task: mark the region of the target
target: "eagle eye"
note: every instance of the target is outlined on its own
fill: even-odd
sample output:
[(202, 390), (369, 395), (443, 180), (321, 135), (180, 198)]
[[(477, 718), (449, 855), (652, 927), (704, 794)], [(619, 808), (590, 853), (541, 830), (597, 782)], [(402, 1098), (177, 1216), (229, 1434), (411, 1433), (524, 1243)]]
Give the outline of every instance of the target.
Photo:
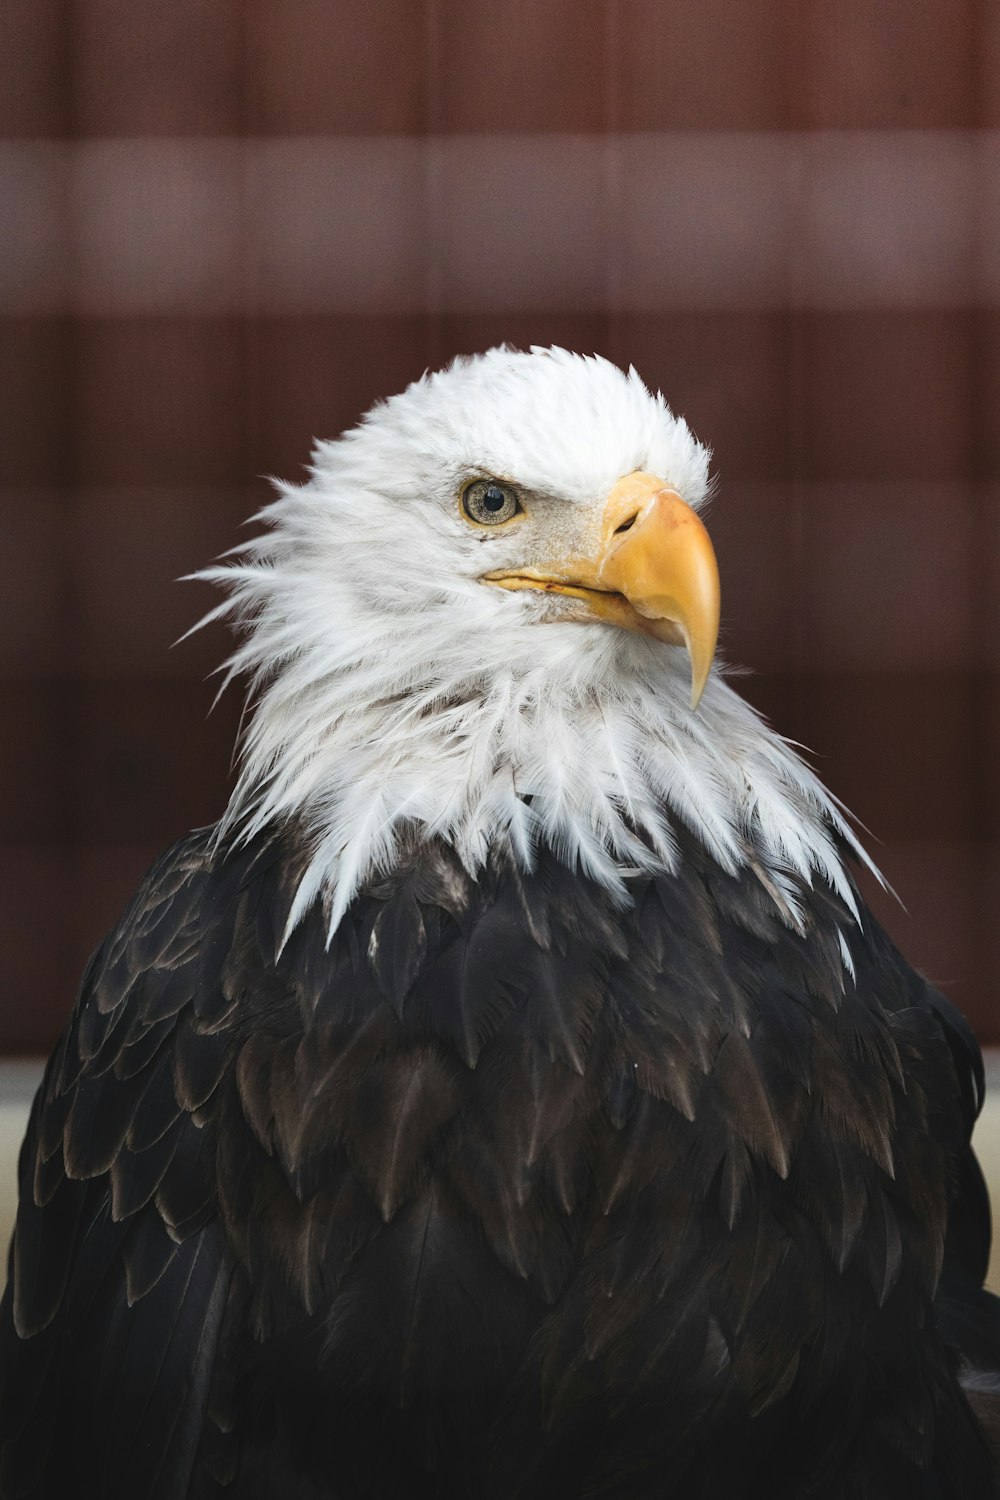
[(495, 526), (510, 520), (522, 510), (517, 493), (509, 484), (493, 479), (479, 479), (468, 484), (462, 493), (462, 506), (467, 517), (480, 525)]

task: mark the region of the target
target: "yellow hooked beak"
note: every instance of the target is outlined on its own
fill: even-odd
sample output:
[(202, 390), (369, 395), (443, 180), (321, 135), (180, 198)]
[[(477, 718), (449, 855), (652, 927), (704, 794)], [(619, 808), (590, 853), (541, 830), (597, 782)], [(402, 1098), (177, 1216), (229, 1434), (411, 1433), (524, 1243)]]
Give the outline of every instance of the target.
[(594, 618), (644, 633), (666, 642), (686, 645), (691, 660), (693, 708), (703, 693), (715, 651), (719, 627), (720, 591), (718, 568), (712, 543), (701, 520), (676, 492), (654, 475), (637, 471), (616, 482), (602, 515), (599, 544), (593, 557), (569, 559), (552, 567), (501, 570), (486, 575), (484, 581), (509, 590), (532, 589), (563, 594), (581, 600)]

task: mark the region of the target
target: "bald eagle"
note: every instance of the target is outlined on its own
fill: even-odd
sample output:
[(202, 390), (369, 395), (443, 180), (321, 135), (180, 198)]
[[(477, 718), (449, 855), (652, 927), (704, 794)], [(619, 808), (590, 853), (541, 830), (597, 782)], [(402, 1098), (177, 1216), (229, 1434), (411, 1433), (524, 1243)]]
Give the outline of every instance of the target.
[(561, 350), (494, 351), (423, 378), (315, 454), (307, 484), (280, 486), (262, 535), (210, 572), (239, 631), (227, 676), (246, 679), (252, 711), (233, 797), (218, 826), (187, 836), (156, 861), (118, 925), (95, 954), (35, 1102), (20, 1163), (20, 1204), (0, 1333), (2, 1496), (267, 1500), (662, 1500), (987, 1497), (998, 1493), (987, 1436), (1000, 1397), (1000, 1317), (984, 1283), (990, 1212), (969, 1137), (983, 1089), (982, 1058), (963, 1018), (899, 954), (863, 904), (855, 877), (864, 852), (817, 778), (732, 690), (714, 661), (719, 614), (717, 565), (703, 521), (709, 453), (634, 372)]

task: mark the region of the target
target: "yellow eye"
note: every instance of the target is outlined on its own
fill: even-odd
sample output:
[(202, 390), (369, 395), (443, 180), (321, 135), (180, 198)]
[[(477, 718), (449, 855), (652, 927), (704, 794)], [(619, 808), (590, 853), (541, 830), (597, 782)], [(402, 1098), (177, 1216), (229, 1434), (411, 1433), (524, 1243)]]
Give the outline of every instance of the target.
[(462, 496), (462, 505), (466, 515), (480, 525), (495, 526), (510, 520), (522, 510), (517, 493), (511, 485), (492, 479), (473, 480), (464, 490)]

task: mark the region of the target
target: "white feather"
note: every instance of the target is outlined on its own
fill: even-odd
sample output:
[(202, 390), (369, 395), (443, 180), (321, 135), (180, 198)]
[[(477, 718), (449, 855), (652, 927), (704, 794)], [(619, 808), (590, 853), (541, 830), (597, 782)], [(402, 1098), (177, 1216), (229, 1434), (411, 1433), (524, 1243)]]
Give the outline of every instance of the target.
[(677, 822), (693, 829), (724, 868), (753, 867), (785, 902), (791, 925), (800, 919), (794, 880), (824, 879), (854, 908), (834, 835), (860, 851), (833, 802), (810, 770), (713, 671), (697, 713), (689, 710), (689, 667), (684, 651), (611, 627), (547, 618), (542, 597), (484, 587), (481, 572), (532, 561), (530, 520), (496, 537), (473, 530), (459, 515), (456, 496), (468, 475), (495, 474), (549, 499), (549, 528), (578, 528), (600, 509), (617, 478), (638, 468), (659, 474), (698, 508), (708, 496), (708, 453), (633, 372), (556, 350), (518, 354), (501, 349), (427, 377), (369, 413), (360, 427), (317, 449), (308, 485), (278, 485), (278, 498), (259, 514), (268, 531), (238, 549), (236, 560), (198, 574), (229, 589), (229, 600), (205, 618), (228, 614), (245, 634), (223, 670), (246, 678), (253, 711), (243, 742), (240, 775), (220, 830), (251, 833), (297, 818), (308, 841), (308, 861), (289, 916), (288, 932), (316, 900), (324, 901), (331, 934), (361, 884), (392, 865), (403, 830), (450, 841), (472, 875), (498, 847), (529, 869), (540, 845), (626, 899), (631, 874), (675, 868)]

